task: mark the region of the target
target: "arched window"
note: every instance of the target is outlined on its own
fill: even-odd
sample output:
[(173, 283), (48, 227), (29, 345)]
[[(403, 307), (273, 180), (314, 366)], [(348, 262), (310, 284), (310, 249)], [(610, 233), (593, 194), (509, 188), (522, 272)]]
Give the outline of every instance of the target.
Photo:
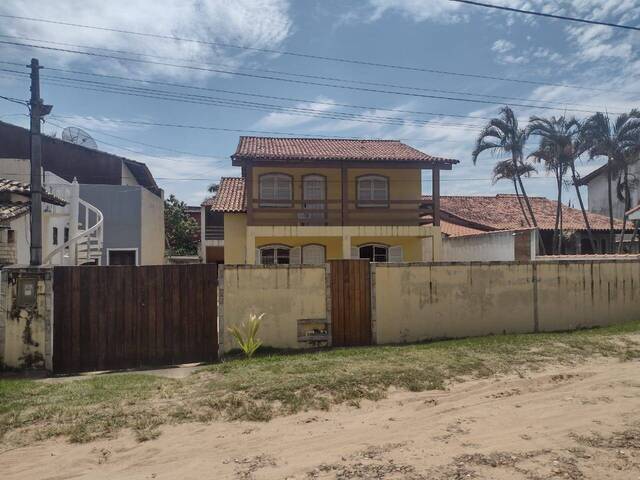
[(388, 180), (386, 177), (378, 175), (365, 175), (357, 178), (357, 203), (359, 207), (388, 207), (389, 203), (389, 197)]
[(325, 247), (321, 245), (313, 244), (302, 246), (302, 263), (305, 264), (316, 265), (320, 265), (325, 263)]
[(265, 174), (260, 176), (259, 183), (260, 207), (292, 207), (292, 180), (290, 175), (274, 173), (272, 174)]
[(291, 248), (284, 245), (269, 245), (261, 247), (257, 251), (259, 257), (257, 263), (264, 265), (290, 264), (290, 254)]
[(387, 246), (378, 244), (369, 244), (367, 245), (363, 245), (359, 247), (359, 259), (367, 259), (371, 262), (388, 262), (388, 252), (389, 250)]

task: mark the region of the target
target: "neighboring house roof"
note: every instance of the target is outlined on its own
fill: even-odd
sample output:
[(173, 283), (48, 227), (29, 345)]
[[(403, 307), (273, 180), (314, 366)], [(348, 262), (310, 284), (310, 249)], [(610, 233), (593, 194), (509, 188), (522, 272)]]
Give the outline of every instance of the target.
[(216, 197), (214, 196), (210, 196), (212, 197), (207, 197), (201, 204), (201, 206), (211, 206), (214, 204)]
[(368, 140), (346, 139), (257, 137), (241, 136), (236, 152), (231, 156), (233, 160), (348, 160), (367, 161), (408, 161), (447, 165), (460, 163), (456, 160), (431, 156), (397, 140)]
[(0, 204), (0, 222), (6, 222), (12, 220), (28, 213), (30, 209), (30, 202), (4, 202)]
[[(4, 193), (21, 195), (29, 197), (31, 196), (30, 185), (22, 182), (0, 178), (0, 194)], [(43, 191), (42, 194), (42, 200), (48, 203), (61, 206), (65, 206), (67, 202), (47, 192)], [(2, 202), (6, 204), (8, 202)]]
[(240, 177), (223, 177), (220, 182), (217, 194), (213, 200), (211, 206), (212, 211), (227, 213), (237, 213), (246, 212), (245, 185), (245, 179)]
[[(443, 217), (451, 216), (451, 220), (457, 223), (461, 220), (474, 228), (490, 230), (515, 230), (529, 227), (523, 214), (516, 196), (511, 194), (499, 194), (495, 196), (442, 196), (440, 204)], [(557, 202), (543, 197), (529, 197), (540, 230), (554, 230)], [(586, 229), (581, 210), (562, 205), (563, 223), (563, 230), (582, 230)], [(609, 229), (609, 220), (607, 216), (586, 212), (592, 229), (604, 231)], [(622, 229), (622, 222), (616, 220), (614, 224), (615, 228)], [(430, 201), (430, 196), (424, 198)]]
[[(42, 165), (45, 170), (53, 173), (70, 182), (75, 178), (82, 184), (99, 184), (122, 185), (122, 166), (126, 165), (139, 184), (160, 197), (161, 191), (147, 166), (143, 163), (98, 150), (92, 149), (42, 134)], [(0, 121), (0, 158), (7, 158), (24, 159), (29, 158), (30, 146), (29, 130), (12, 124)]]
[(589, 184), (593, 180), (602, 174), (606, 173), (608, 165), (605, 162), (605, 164), (596, 169), (592, 171), (588, 174), (580, 178), (577, 182), (578, 186), (585, 186)]
[(481, 230), (468, 226), (450, 222), (445, 220), (441, 220), (441, 232), (445, 235), (452, 237), (466, 236), (487, 233), (485, 230)]

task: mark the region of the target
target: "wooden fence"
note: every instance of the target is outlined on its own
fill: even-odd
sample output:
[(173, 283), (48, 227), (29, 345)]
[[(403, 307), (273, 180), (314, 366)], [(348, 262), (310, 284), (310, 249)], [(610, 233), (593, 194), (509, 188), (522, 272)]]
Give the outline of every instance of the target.
[(55, 267), (53, 284), (54, 316), (53, 368), (56, 373), (133, 368), (217, 360), (218, 343), (217, 322), (217, 266), (213, 264), (192, 265), (69, 267)]

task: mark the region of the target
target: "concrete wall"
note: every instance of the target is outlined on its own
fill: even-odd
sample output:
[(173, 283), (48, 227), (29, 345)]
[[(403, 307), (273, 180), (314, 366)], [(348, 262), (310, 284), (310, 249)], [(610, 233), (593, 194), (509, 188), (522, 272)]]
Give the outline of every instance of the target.
[[(28, 369), (52, 369), (52, 273), (52, 269), (42, 268), (35, 268), (7, 267), (0, 273), (0, 303), (3, 307), (0, 317), (0, 364), (11, 368)], [(35, 304), (28, 306), (19, 305), (17, 301), (18, 281), (21, 276), (36, 279), (36, 295)]]
[(374, 284), (374, 327), (378, 343), (396, 343), (491, 334), (564, 330), (582, 327), (603, 326), (640, 318), (640, 263), (636, 260), (562, 261), (538, 263), (449, 263), (401, 265), (377, 264), (373, 266)]
[[(445, 237), (442, 241), (442, 261), (453, 262), (485, 261), (521, 261), (534, 259), (536, 254), (536, 238), (529, 229), (524, 231), (511, 231), (489, 232), (483, 234), (454, 237)], [(523, 243), (525, 248), (522, 248)]]
[(326, 267), (302, 266), (282, 266), (224, 265), (220, 292), (221, 302), (219, 319), (220, 338), (223, 342), (223, 352), (237, 348), (236, 342), (228, 332), (228, 326), (239, 325), (248, 320), (250, 313), (265, 314), (258, 336), (265, 346), (281, 348), (301, 348), (308, 345), (297, 342), (297, 320), (306, 318), (315, 319), (324, 319), (327, 315), (326, 282)]
[(164, 210), (164, 199), (143, 188), (141, 190), (141, 238), (140, 265), (160, 265), (164, 263), (165, 251), (165, 233)]

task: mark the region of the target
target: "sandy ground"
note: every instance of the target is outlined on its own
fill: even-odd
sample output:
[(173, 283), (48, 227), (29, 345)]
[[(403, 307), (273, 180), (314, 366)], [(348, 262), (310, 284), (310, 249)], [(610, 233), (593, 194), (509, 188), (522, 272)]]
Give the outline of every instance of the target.
[(81, 445), (71, 445), (62, 438), (0, 454), (0, 477), (6, 480), (30, 478), (49, 479), (355, 479), (545, 479), (549, 478), (590, 479), (640, 479), (640, 363), (597, 360), (572, 368), (554, 368), (538, 373), (470, 381), (452, 386), (449, 390), (423, 393), (393, 392), (384, 401), (363, 403), (358, 407), (340, 406), (328, 412), (309, 412), (262, 423), (237, 423), (187, 424), (165, 427), (159, 439), (138, 444), (130, 434), (121, 434), (118, 438)]

